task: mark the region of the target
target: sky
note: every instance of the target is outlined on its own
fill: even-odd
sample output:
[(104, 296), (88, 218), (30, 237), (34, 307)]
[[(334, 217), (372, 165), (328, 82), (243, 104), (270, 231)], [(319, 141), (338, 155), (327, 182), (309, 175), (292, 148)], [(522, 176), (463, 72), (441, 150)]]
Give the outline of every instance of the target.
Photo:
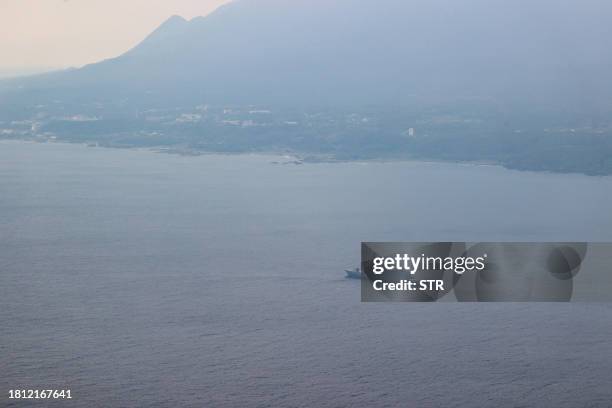
[(37, 72), (43, 70), (79, 66), (116, 56), (126, 51), (141, 41), (153, 30), (169, 17), (176, 14), (188, 19), (209, 13), (228, 0), (0, 0), (0, 76), (13, 74)]

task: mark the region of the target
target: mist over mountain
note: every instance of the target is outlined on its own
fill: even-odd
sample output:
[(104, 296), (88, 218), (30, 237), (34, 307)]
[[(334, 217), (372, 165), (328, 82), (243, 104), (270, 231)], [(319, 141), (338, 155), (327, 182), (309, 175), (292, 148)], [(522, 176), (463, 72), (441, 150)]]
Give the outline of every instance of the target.
[(69, 71), (0, 82), (1, 109), (9, 104), (38, 104), (56, 100), (71, 102), (124, 101), (127, 105), (189, 103), (270, 104), (289, 106), (399, 105), (413, 102), (473, 99), (517, 106), (545, 106), (549, 108), (606, 111), (612, 106), (611, 4), (604, 0), (567, 1), (551, 0), (284, 0), (241, 0), (223, 6), (209, 16), (186, 20), (177, 16), (171, 17), (137, 46), (118, 57)]
[(0, 138), (72, 142), (115, 147), (149, 147), (188, 154), (207, 152), (288, 152), (308, 161), (388, 159), (419, 159), (498, 163), (509, 168), (612, 175), (612, 4), (603, 0), (237, 0), (206, 16), (188, 20), (173, 15), (134, 48), (115, 58), (71, 70), (0, 81)]

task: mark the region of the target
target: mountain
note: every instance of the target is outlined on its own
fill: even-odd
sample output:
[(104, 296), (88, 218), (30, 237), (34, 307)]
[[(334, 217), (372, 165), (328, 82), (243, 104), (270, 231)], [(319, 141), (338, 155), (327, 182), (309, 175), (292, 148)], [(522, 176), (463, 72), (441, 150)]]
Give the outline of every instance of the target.
[(0, 82), (0, 110), (22, 105), (41, 104), (56, 100), (72, 103), (119, 101), (128, 105), (204, 103), (223, 104), (274, 104), (288, 106), (400, 105), (413, 102), (466, 99), (488, 100), (511, 106), (545, 106), (557, 109), (609, 110), (612, 105), (612, 24), (612, 5), (605, 0), (293, 0), (241, 0), (221, 7), (212, 14), (187, 21), (177, 16), (171, 17), (138, 45), (120, 56), (74, 70)]

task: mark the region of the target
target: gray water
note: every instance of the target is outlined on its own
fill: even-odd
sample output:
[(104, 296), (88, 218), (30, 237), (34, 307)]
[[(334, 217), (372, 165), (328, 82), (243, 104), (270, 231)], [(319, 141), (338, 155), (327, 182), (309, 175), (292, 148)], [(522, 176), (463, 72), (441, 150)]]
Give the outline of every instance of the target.
[(181, 157), (144, 151), (88, 148), (78, 145), (1, 142), (0, 153), (0, 406), (48, 406), (51, 402), (8, 401), (8, 388), (71, 388), (73, 399), (57, 406), (228, 407), (301, 406), (305, 407), (374, 406), (423, 407), (609, 407), (612, 403), (612, 307), (607, 304), (360, 304), (359, 282), (344, 279), (342, 269), (358, 265), (360, 241), (497, 240), (612, 240), (612, 178), (509, 171), (498, 167), (431, 163), (369, 163), (273, 165), (278, 158), (254, 155)]

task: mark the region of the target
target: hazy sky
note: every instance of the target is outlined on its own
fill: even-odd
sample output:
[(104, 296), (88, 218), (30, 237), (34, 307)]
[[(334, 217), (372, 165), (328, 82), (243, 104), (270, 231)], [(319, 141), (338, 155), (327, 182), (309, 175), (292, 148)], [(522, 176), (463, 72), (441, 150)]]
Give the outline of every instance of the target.
[(188, 19), (200, 15), (205, 15), (229, 0), (0, 0), (0, 72), (25, 71), (33, 68), (78, 66), (116, 56), (132, 47), (171, 15), (178, 14)]

